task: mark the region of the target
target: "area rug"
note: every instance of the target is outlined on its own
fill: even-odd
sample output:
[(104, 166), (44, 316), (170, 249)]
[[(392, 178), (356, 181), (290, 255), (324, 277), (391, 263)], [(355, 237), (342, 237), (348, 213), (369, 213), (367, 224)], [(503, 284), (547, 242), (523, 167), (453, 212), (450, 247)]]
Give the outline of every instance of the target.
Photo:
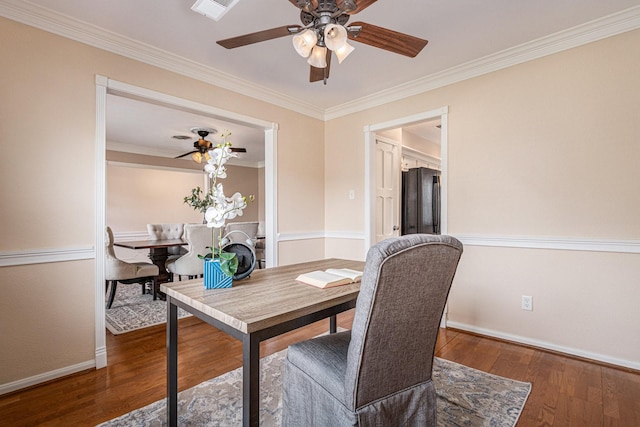
[[(112, 334), (116, 335), (160, 324), (166, 323), (166, 302), (157, 298), (154, 302), (152, 294), (142, 294), (140, 284), (125, 285), (119, 284), (116, 290), (116, 294), (111, 308), (105, 310), (105, 315), (106, 327)], [(178, 318), (182, 318), (192, 315), (185, 311), (179, 308), (178, 313)]]
[[(437, 426), (442, 427), (465, 426), (498, 426), (511, 427), (516, 424), (531, 389), (531, 384), (508, 379), (486, 373), (447, 360), (435, 358), (433, 380), (438, 394), (437, 405)], [(177, 423), (181, 426), (242, 426), (242, 373), (240, 368), (205, 382), (179, 393), (178, 400), (179, 418)], [(261, 390), (260, 425), (264, 427), (280, 426), (282, 413), (282, 375), (286, 350), (261, 359)], [(162, 399), (143, 408), (134, 411), (100, 425), (102, 427), (116, 427), (133, 426), (146, 427), (166, 425), (166, 400)]]

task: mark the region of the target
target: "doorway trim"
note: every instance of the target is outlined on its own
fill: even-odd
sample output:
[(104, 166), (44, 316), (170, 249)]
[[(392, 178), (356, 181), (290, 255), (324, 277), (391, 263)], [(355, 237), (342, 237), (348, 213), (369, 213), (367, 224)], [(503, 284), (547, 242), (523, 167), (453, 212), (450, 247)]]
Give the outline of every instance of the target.
[(106, 117), (107, 95), (116, 95), (196, 113), (263, 130), (265, 143), (265, 233), (267, 237), (265, 251), (266, 267), (271, 267), (278, 264), (277, 241), (277, 142), (278, 124), (258, 119), (174, 96), (113, 80), (101, 75), (96, 75), (96, 124), (95, 147), (95, 236), (95, 349), (96, 369), (107, 366), (106, 334), (105, 329), (105, 299), (104, 290), (106, 202)]
[(364, 206), (365, 231), (364, 236), (364, 253), (366, 253), (375, 241), (375, 194), (376, 175), (375, 152), (376, 132), (393, 129), (439, 118), (441, 123), (441, 233), (446, 234), (448, 229), (447, 222), (447, 210), (448, 200), (447, 195), (448, 181), (447, 177), (448, 173), (448, 151), (447, 131), (448, 105), (437, 109), (385, 122), (364, 126), (365, 179)]

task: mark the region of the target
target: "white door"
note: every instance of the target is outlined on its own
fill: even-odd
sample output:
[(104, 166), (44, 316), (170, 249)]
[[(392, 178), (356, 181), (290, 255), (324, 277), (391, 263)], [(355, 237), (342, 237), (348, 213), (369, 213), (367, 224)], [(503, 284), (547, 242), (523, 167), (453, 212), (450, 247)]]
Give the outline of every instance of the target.
[(376, 144), (375, 152), (376, 160), (376, 194), (375, 213), (376, 229), (376, 243), (390, 237), (399, 235), (399, 223), (400, 201), (399, 197), (400, 175), (400, 157), (399, 153), (400, 147), (396, 142), (379, 137), (376, 137)]

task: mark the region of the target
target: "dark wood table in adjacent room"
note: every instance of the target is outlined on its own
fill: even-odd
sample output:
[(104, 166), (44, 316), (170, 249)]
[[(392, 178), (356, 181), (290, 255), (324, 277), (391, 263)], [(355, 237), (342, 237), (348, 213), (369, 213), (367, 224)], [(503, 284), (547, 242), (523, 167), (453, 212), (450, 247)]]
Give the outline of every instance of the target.
[(159, 274), (156, 278), (155, 283), (154, 295), (165, 296), (160, 290), (160, 284), (163, 283), (169, 282), (170, 276), (166, 269), (165, 264), (169, 256), (168, 249), (170, 247), (187, 245), (187, 242), (182, 239), (163, 239), (161, 240), (143, 240), (135, 241), (115, 242), (114, 246), (122, 247), (135, 250), (142, 249), (149, 249), (149, 257), (153, 264), (157, 265), (159, 269)]

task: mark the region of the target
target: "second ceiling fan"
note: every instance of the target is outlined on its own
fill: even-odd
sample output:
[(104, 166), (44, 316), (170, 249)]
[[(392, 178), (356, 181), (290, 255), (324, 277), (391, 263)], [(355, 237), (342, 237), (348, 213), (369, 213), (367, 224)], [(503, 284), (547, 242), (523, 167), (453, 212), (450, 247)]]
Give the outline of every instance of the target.
[(357, 22), (347, 25), (349, 18), (377, 1), (375, 0), (288, 0), (300, 9), (300, 19), (303, 25), (287, 25), (218, 41), (218, 44), (228, 49), (235, 48), (290, 35), (294, 35), (293, 43), (296, 50), (300, 55), (307, 58), (310, 65), (310, 82), (323, 81), (325, 85), (329, 76), (332, 51), (340, 62), (354, 49), (347, 43), (347, 39), (410, 57), (416, 57), (429, 41), (420, 38), (362, 22)]
[[(215, 129), (209, 128), (191, 128), (190, 131), (199, 135), (199, 139), (193, 143), (194, 150), (175, 157), (177, 159), (190, 155), (194, 161), (198, 163), (207, 162), (210, 157), (208, 152), (214, 148), (215, 148), (212, 142), (205, 139), (209, 134), (213, 134), (217, 132)], [(230, 147), (230, 151), (238, 153), (245, 153), (247, 152), (246, 148), (242, 148)]]

